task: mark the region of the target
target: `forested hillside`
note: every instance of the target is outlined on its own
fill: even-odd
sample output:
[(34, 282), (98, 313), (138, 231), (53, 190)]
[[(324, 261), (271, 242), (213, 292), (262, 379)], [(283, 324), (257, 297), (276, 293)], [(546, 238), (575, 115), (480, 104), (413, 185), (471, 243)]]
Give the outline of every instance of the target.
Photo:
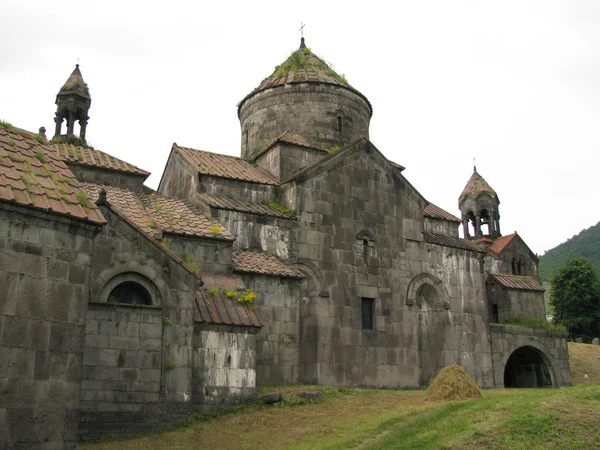
[(569, 256), (582, 256), (590, 260), (600, 275), (600, 221), (598, 224), (582, 231), (565, 242), (547, 252), (540, 258), (539, 267), (539, 276), (542, 281), (549, 281), (564, 263)]

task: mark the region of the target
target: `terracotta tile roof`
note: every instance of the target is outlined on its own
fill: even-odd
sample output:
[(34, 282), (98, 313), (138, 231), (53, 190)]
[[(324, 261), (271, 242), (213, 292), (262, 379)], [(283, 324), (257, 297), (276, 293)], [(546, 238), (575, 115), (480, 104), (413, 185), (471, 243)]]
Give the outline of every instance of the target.
[(437, 219), (441, 219), (461, 223), (460, 219), (448, 212), (431, 203), (425, 207), (423, 211), (425, 216)]
[(64, 162), (58, 159), (50, 146), (37, 141), (32, 133), (18, 129), (5, 123), (0, 123), (0, 201), (10, 202), (27, 207), (72, 217), (98, 224), (104, 224), (105, 220), (92, 199), (88, 199), (85, 191)]
[(495, 239), (494, 243), (488, 248), (496, 254), (500, 254), (516, 236), (518, 234), (514, 233), (509, 235), (503, 236), (501, 236)]
[(300, 135), (286, 131), (280, 136), (274, 142), (280, 141), (295, 145), (307, 147), (312, 147), (310, 143), (306, 139)]
[(135, 224), (141, 231), (153, 238), (160, 237), (166, 233), (232, 241), (233, 237), (224, 227), (214, 220), (209, 219), (198, 213), (189, 205), (181, 200), (168, 198), (155, 193), (151, 194), (138, 193), (127, 189), (86, 183), (82, 183), (91, 199), (96, 200), (103, 188), (107, 194), (107, 200), (113, 209)]
[(254, 166), (241, 158), (227, 155), (224, 155), (173, 145), (173, 152), (179, 152), (184, 158), (190, 164), (201, 174), (263, 184), (276, 185), (278, 184), (277, 180), (268, 173), (260, 168)]
[(465, 240), (441, 234), (432, 233), (428, 232), (422, 232), (425, 242), (438, 245), (472, 251), (481, 252), (478, 249)]
[(149, 176), (150, 173), (126, 162), (112, 156), (99, 150), (82, 147), (64, 143), (66, 144), (52, 144), (58, 157), (67, 163), (95, 167), (140, 175)]
[(475, 170), (467, 183), (459, 198), (459, 204), (467, 196), (471, 194), (475, 196), (482, 192), (487, 192), (493, 196), (491, 197), (497, 198), (497, 194), (479, 173)]
[(266, 216), (286, 218), (293, 218), (296, 216), (293, 213), (285, 214), (272, 208), (268, 205), (255, 202), (250, 202), (233, 199), (227, 197), (208, 194), (199, 194), (198, 197), (210, 206), (220, 209), (236, 211)]
[(500, 284), (505, 287), (509, 289), (523, 290), (538, 291), (544, 292), (545, 290), (535, 278), (528, 276), (523, 276), (504, 274), (489, 274), (489, 276), (495, 280)]
[(221, 289), (215, 290), (205, 289), (196, 293), (196, 303), (197, 309), (194, 309), (194, 321), (200, 323), (226, 325), (233, 325), (255, 327), (261, 327), (262, 325), (256, 313), (255, 309), (247, 307), (234, 298), (228, 298)]
[(234, 271), (241, 272), (296, 278), (304, 278), (303, 273), (293, 267), (288, 265), (274, 256), (269, 256), (265, 253), (245, 251), (237, 251), (233, 253), (233, 263)]
[(234, 239), (230, 232), (218, 222), (207, 218), (198, 212), (194, 211), (192, 207), (183, 201), (178, 199), (170, 198), (155, 193), (150, 195), (142, 195), (142, 200), (147, 209), (156, 220), (157, 224), (164, 232), (185, 235), (190, 235), (229, 240)]

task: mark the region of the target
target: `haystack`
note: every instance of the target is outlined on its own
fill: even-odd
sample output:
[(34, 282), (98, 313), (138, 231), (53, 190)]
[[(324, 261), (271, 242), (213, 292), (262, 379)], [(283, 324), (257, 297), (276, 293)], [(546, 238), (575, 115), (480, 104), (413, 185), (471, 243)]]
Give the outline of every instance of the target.
[(479, 388), (471, 376), (459, 365), (452, 365), (444, 368), (440, 371), (434, 380), (426, 391), (425, 400), (430, 401), (459, 400), (465, 400), (483, 397)]

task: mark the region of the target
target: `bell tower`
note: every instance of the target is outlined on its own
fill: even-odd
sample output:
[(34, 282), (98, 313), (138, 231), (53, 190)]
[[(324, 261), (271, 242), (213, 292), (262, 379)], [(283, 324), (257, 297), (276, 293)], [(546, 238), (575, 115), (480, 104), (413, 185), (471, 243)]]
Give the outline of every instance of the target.
[[(88, 113), (91, 103), (91, 99), (87, 85), (84, 81), (78, 63), (76, 67), (57, 95), (56, 100), (57, 110), (54, 118), (56, 125), (54, 138), (64, 136), (68, 138), (73, 136), (75, 121), (79, 121), (80, 129), (79, 137), (85, 144), (85, 139), (86, 129), (89, 118)], [(62, 124), (65, 119), (67, 127), (65, 135), (62, 135)]]
[[(499, 207), (500, 201), (497, 194), (485, 180), (477, 171), (474, 165), (474, 171), (459, 198), (459, 208), (461, 212), (461, 217), (463, 225), (463, 233), (465, 239), (477, 239), (483, 237), (488, 237), (495, 238), (501, 236)], [(473, 230), (473, 236), (469, 230), (469, 225), (471, 225)]]

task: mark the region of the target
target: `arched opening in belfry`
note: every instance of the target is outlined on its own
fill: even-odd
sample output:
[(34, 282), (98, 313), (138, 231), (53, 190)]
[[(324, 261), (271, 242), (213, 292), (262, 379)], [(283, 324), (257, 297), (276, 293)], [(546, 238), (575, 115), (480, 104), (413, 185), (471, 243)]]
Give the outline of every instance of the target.
[(420, 377), (419, 382), (420, 386), (426, 386), (430, 384), (433, 379), (441, 369), (447, 365), (444, 357), (445, 329), (449, 324), (448, 310), (443, 306), (443, 302), (438, 291), (432, 284), (426, 283), (417, 290), (416, 300), (419, 307), (418, 318), (418, 342), (420, 369)]
[(486, 208), (480, 211), (481, 231), (482, 235), (487, 236), (491, 235), (492, 230), (491, 219), (489, 212)]
[(469, 236), (475, 237), (476, 235), (476, 227), (475, 222), (476, 224), (476, 219), (474, 213), (470, 210), (467, 214), (468, 224), (468, 228)]
[(551, 371), (551, 367), (548, 359), (541, 351), (534, 347), (530, 346), (524, 346), (515, 350), (509, 358), (506, 364), (504, 372), (504, 384), (505, 388), (536, 388), (553, 387), (553, 382)]

